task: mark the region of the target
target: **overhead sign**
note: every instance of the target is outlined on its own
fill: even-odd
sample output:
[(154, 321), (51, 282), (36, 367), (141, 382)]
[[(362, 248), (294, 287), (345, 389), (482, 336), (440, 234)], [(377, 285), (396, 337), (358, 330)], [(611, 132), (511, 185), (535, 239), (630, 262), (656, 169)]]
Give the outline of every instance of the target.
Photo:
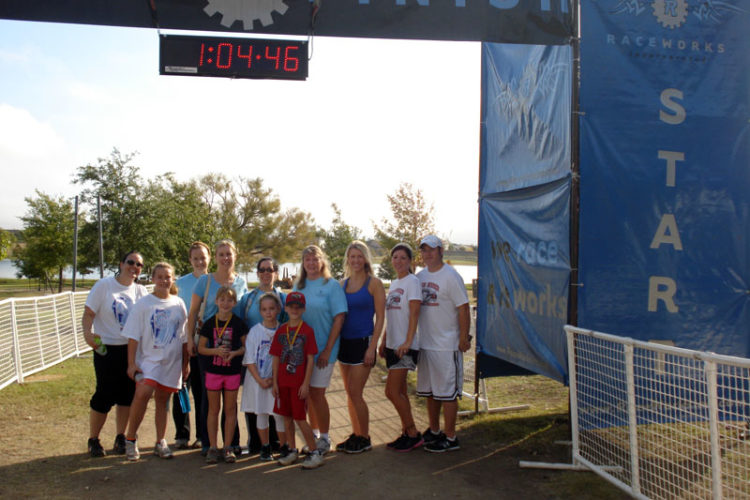
[(166, 29), (212, 31), (228, 31), (265, 34), (307, 35), (312, 32), (324, 36), (481, 41), (532, 44), (567, 44), (573, 33), (572, 0), (317, 0), (313, 2), (306, 0), (122, 0), (115, 1), (95, 0), (0, 0), (0, 18), (23, 20), (142, 27), (160, 27)]

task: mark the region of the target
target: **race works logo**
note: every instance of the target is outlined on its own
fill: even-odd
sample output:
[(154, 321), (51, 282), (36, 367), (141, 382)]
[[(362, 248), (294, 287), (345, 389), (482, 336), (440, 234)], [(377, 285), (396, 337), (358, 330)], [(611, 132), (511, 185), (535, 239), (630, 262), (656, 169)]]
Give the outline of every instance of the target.
[(653, 13), (659, 23), (664, 27), (670, 29), (676, 29), (686, 22), (688, 14), (688, 5), (686, 0), (655, 0), (652, 5)]
[(203, 9), (210, 17), (218, 13), (222, 16), (221, 23), (222, 26), (229, 27), (237, 21), (242, 21), (245, 31), (252, 31), (254, 21), (258, 21), (263, 26), (267, 26), (274, 23), (272, 16), (273, 11), (283, 15), (289, 7), (281, 0), (254, 0), (252, 3), (245, 0), (208, 0), (208, 5)]

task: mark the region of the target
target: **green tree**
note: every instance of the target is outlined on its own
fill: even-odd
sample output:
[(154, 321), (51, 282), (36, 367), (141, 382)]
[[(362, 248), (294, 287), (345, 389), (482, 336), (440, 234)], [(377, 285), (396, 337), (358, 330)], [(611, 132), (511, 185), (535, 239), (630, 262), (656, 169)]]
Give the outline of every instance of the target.
[(344, 272), (344, 265), (346, 249), (353, 240), (358, 240), (362, 238), (362, 233), (360, 229), (354, 226), (350, 226), (343, 221), (340, 209), (334, 202), (331, 206), (334, 212), (331, 228), (323, 233), (323, 247), (329, 259), (331, 266), (331, 274), (337, 279), (342, 279)]
[(74, 226), (74, 211), (72, 202), (62, 197), (54, 198), (37, 190), (35, 198), (25, 198), (28, 208), (26, 215), (21, 218), (24, 226), (23, 233), (25, 244), (18, 252), (14, 260), (20, 274), (32, 278), (42, 279), (46, 284), (50, 284), (50, 275), (56, 273), (58, 277), (58, 292), (62, 291), (64, 269), (72, 263), (73, 238)]
[(377, 275), (384, 279), (393, 279), (397, 276), (390, 263), (389, 249), (399, 242), (407, 242), (415, 251), (413, 264), (417, 266), (422, 264), (418, 248), (419, 241), (426, 234), (434, 233), (434, 219), (432, 214), (434, 207), (432, 203), (428, 205), (420, 189), (416, 189), (409, 183), (401, 183), (394, 195), (387, 195), (392, 214), (391, 219), (383, 218), (380, 225), (374, 223), (375, 238), (386, 251)]
[(11, 232), (0, 229), (0, 260), (7, 258), (12, 247), (16, 240)]

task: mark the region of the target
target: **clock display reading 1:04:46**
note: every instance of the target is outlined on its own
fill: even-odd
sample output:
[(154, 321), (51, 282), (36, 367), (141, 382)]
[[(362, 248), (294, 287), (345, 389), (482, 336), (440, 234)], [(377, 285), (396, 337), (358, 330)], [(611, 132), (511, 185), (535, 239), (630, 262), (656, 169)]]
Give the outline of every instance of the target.
[(270, 78), (304, 80), (308, 75), (308, 42), (299, 40), (214, 37), (171, 35), (160, 35), (160, 74), (172, 75), (215, 76), (235, 78)]

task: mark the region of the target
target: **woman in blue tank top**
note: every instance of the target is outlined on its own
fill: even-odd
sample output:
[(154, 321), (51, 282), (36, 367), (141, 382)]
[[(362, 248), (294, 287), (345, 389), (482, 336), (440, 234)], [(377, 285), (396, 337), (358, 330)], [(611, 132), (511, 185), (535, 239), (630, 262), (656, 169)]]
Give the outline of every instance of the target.
[(354, 241), (347, 247), (345, 265), (345, 279), (340, 283), (346, 294), (348, 310), (341, 332), (338, 359), (347, 396), (348, 409), (352, 425), (352, 433), (347, 440), (337, 445), (336, 450), (352, 454), (367, 451), (372, 448), (369, 433), (369, 411), (363, 396), (363, 390), (376, 359), (378, 340), (384, 327), (385, 301), (385, 292), (382, 282), (374, 276), (368, 247), (362, 241)]

